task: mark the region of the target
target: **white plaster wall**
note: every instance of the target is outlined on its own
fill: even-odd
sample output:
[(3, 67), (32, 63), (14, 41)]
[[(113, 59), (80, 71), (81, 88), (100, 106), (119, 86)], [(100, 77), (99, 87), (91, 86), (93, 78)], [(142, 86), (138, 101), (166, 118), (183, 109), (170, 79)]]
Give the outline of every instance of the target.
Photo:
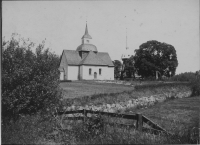
[(108, 67), (107, 73), (108, 75), (107, 76), (107, 80), (114, 80), (114, 67)]
[(60, 80), (64, 80), (64, 72), (62, 72), (64, 71), (60, 72)]
[(79, 74), (80, 72), (79, 76), (80, 74), (80, 78), (78, 79), (82, 80), (83, 78), (83, 66), (80, 66), (79, 69), (80, 69)]
[(68, 80), (78, 80), (79, 78), (79, 66), (69, 66), (68, 64)]
[[(82, 79), (87, 80), (93, 80), (94, 78), (94, 72), (98, 73), (97, 74), (97, 80), (114, 80), (114, 69), (112, 68), (108, 68), (108, 66), (83, 66), (85, 65), (81, 66), (82, 78)], [(91, 67), (92, 71), (91, 75), (89, 75), (89, 70)], [(99, 75), (99, 69), (101, 69), (101, 75)]]
[(67, 57), (63, 54), (65, 53), (62, 53), (61, 62), (60, 63), (60, 67), (63, 67), (64, 69), (64, 80), (67, 80), (68, 78), (68, 66), (66, 58)]

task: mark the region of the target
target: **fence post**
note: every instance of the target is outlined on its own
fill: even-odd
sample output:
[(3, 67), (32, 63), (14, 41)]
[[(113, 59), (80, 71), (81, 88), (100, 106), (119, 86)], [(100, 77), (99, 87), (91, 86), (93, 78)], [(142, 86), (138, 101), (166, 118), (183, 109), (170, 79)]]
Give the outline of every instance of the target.
[(84, 124), (86, 121), (87, 113), (85, 109), (83, 109), (84, 120)]
[(142, 119), (142, 114), (138, 113), (136, 114), (137, 118), (137, 122), (136, 126), (137, 130), (142, 131), (143, 122)]
[(85, 125), (86, 121), (87, 113), (85, 109), (83, 109), (83, 115), (84, 119), (83, 122), (83, 127), (85, 131), (86, 129), (86, 123)]

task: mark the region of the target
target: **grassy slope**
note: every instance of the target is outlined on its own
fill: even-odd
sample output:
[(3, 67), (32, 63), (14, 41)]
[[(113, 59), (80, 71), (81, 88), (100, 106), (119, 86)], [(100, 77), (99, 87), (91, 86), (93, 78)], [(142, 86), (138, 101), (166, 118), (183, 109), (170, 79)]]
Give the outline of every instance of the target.
[(136, 113), (136, 112), (141, 113), (146, 116), (150, 119), (164, 128), (169, 131), (173, 133), (174, 133), (183, 129), (191, 129), (194, 127), (198, 128), (199, 118), (199, 105), (200, 97), (192, 97), (188, 98), (185, 98), (172, 100), (161, 103), (159, 103), (149, 108), (141, 109), (131, 109), (127, 110), (127, 112)]
[[(198, 144), (199, 135), (198, 131), (199, 123), (199, 105), (200, 97), (198, 96), (196, 97), (186, 98), (171, 100), (161, 103), (156, 104), (156, 105), (149, 108), (143, 109), (132, 109), (126, 110), (134, 114), (137, 112), (141, 113), (147, 117), (173, 134), (175, 135), (171, 136), (161, 135), (156, 135), (150, 134), (143, 132), (141, 133), (135, 130), (127, 130), (124, 128), (108, 127), (107, 134), (100, 139), (88, 142), (94, 144), (99, 142), (99, 140), (103, 143), (110, 144), (108, 143), (114, 144), (118, 144), (116, 143), (123, 144)], [(121, 122), (126, 123), (130, 121)], [(114, 120), (119, 122), (116, 119)]]
[[(150, 134), (143, 132), (138, 132), (137, 130), (131, 129), (122, 128), (106, 126), (104, 133), (92, 138), (81, 141), (79, 142), (77, 139), (76, 143), (87, 144), (97, 144), (95, 143), (102, 144), (189, 144), (194, 143), (195, 145), (198, 141), (198, 127), (199, 119), (198, 115), (199, 111), (199, 106), (200, 96), (196, 97), (184, 98), (181, 99), (169, 100), (165, 102), (156, 104), (156, 105), (149, 108), (143, 109), (132, 109), (126, 110), (128, 114), (128, 112), (132, 111), (131, 114), (136, 114), (134, 113), (139, 112), (146, 116), (153, 121), (164, 128), (168, 131), (175, 135), (172, 136), (162, 135), (156, 135)], [(130, 123), (128, 120), (120, 122), (118, 118), (114, 118), (113, 122)]]

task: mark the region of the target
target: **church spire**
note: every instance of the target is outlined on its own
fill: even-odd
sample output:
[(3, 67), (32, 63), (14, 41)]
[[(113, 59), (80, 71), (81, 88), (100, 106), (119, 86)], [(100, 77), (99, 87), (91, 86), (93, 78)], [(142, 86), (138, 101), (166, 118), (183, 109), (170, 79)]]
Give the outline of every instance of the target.
[(87, 22), (86, 23), (85, 35), (89, 35), (88, 34)]
[(82, 39), (86, 38), (91, 39), (93, 38), (89, 35), (87, 25), (87, 21), (86, 23), (85, 33), (82, 38)]

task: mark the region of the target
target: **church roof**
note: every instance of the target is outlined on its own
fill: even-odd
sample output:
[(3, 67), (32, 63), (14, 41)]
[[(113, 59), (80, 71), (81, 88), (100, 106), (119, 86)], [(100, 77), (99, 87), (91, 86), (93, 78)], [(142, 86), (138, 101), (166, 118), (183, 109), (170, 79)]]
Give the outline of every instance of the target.
[(97, 49), (95, 45), (91, 44), (81, 44), (81, 45), (77, 47), (77, 51), (96, 51), (97, 53)]
[(97, 65), (114, 66), (110, 57), (108, 53), (104, 52), (98, 52), (97, 54), (92, 51), (89, 52), (87, 56), (83, 59), (81, 59), (80, 55), (79, 57), (79, 52), (74, 50), (64, 50), (64, 53), (63, 53), (66, 57), (68, 66), (69, 65), (95, 65), (93, 66)]
[(108, 53), (106, 52), (98, 52), (97, 55), (97, 57), (101, 59), (107, 64), (109, 65), (107, 66), (114, 66), (114, 65)]
[(86, 25), (85, 33), (82, 38), (82, 39), (85, 38), (91, 39), (93, 38), (89, 35), (88, 31), (87, 24)]
[(58, 69), (60, 72), (64, 71), (64, 69), (61, 65)]
[(64, 50), (64, 53), (66, 57), (67, 61), (68, 64), (71, 65), (79, 65), (80, 61), (81, 61), (81, 57), (80, 57), (78, 52), (74, 50)]
[(80, 65), (84, 65), (82, 64), (89, 65), (109, 65), (107, 64), (103, 61), (103, 60), (98, 57), (97, 56), (93, 51), (90, 51), (88, 55), (80, 62)]

